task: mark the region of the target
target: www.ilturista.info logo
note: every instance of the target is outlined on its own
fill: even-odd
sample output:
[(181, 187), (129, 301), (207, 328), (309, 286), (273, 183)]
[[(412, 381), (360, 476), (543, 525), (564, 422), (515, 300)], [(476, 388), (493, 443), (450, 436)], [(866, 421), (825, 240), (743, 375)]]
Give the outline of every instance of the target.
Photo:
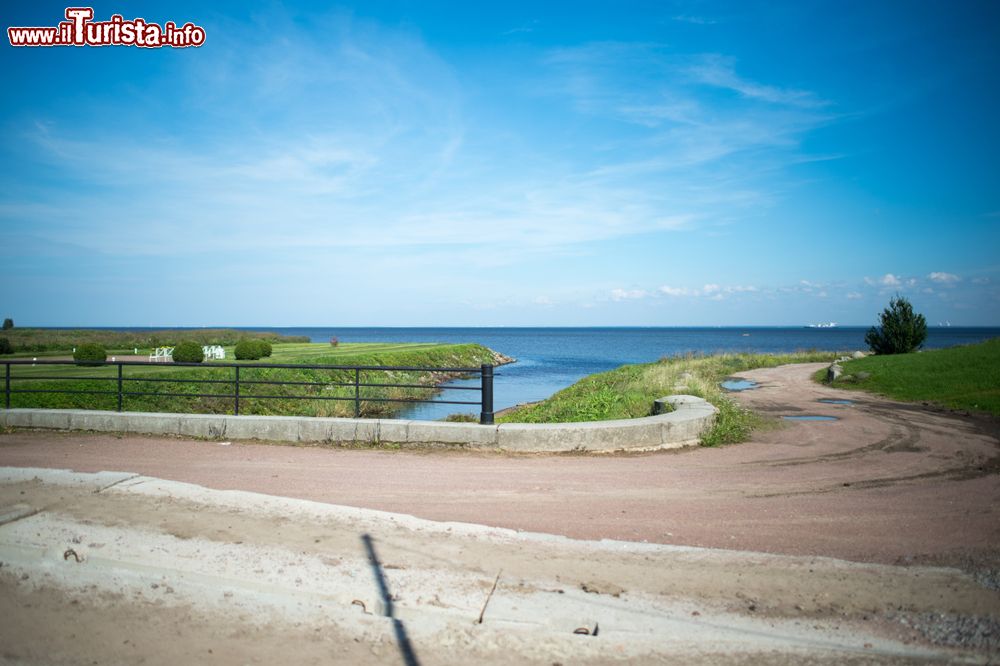
[(189, 22), (179, 27), (171, 20), (162, 25), (147, 22), (142, 18), (126, 20), (119, 14), (112, 15), (109, 21), (93, 21), (94, 11), (89, 7), (70, 7), (65, 10), (66, 21), (60, 21), (56, 27), (8, 27), (7, 32), (12, 47), (91, 46), (135, 46), (145, 48), (173, 47), (177, 48), (198, 47), (205, 43), (206, 36), (205, 29)]

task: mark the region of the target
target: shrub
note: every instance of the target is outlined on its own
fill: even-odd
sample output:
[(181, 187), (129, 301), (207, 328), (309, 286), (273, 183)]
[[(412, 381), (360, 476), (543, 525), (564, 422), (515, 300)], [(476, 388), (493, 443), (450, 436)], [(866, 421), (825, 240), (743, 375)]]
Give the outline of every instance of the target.
[(270, 345), (262, 340), (254, 339), (241, 339), (235, 347), (234, 353), (236, 360), (258, 360), (266, 355), (270, 355)]
[(2, 325), (2, 329), (4, 330), (8, 330), (13, 328), (14, 327), (14, 323), (12, 319), (10, 318), (5, 318)]
[(914, 313), (912, 306), (908, 300), (898, 296), (891, 299), (889, 305), (880, 316), (880, 325), (870, 328), (865, 337), (865, 341), (874, 353), (886, 355), (912, 352), (920, 348), (927, 336), (926, 320), (923, 315)]
[(73, 354), (73, 358), (80, 365), (99, 365), (105, 361), (107, 357), (107, 353), (105, 349), (102, 345), (95, 343), (84, 343), (77, 346)]
[(4, 337), (0, 337), (0, 354), (9, 354), (13, 353), (13, 348), (8, 338)]
[(197, 363), (201, 363), (204, 359), (204, 354), (202, 346), (193, 341), (183, 341), (175, 346), (172, 356), (174, 362)]
[(338, 338), (334, 336), (335, 337), (331, 337), (329, 342), (332, 347), (337, 347), (339, 344), (339, 340)]

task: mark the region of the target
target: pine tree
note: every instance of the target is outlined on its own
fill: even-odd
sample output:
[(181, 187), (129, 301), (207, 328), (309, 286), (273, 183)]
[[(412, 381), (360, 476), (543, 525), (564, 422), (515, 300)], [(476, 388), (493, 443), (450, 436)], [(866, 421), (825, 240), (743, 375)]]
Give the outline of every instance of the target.
[(865, 336), (865, 341), (875, 354), (891, 354), (908, 353), (919, 349), (927, 337), (926, 321), (923, 315), (914, 313), (913, 308), (907, 299), (897, 296), (891, 299), (889, 305), (880, 316), (880, 326), (872, 327)]

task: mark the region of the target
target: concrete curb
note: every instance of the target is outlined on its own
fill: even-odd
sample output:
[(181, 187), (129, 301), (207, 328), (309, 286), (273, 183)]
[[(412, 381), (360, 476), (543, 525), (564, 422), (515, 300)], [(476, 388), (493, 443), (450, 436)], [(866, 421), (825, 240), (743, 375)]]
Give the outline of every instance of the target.
[(0, 410), (0, 426), (197, 437), (224, 439), (324, 443), (334, 444), (351, 442), (421, 446), (426, 445), (444, 445), (515, 452), (551, 452), (584, 451), (592, 452), (639, 451), (676, 448), (695, 445), (712, 424), (718, 410), (700, 397), (679, 395), (658, 399), (658, 411), (666, 403), (675, 411), (637, 419), (557, 424), (528, 424), (510, 423), (488, 426), (464, 423), (414, 421), (397, 419), (358, 419), (284, 416), (244, 416), (31, 409)]

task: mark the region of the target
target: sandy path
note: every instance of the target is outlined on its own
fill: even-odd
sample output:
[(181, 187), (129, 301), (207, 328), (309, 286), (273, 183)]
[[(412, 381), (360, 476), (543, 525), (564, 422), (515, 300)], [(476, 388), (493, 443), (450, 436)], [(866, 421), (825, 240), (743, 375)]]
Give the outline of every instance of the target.
[[(608, 538), (806, 555), (826, 555), (854, 560), (890, 563), (916, 561), (995, 569), (1000, 526), (997, 423), (934, 412), (924, 408), (823, 387), (808, 380), (816, 364), (753, 371), (742, 375), (761, 382), (761, 388), (738, 394), (739, 399), (755, 409), (774, 414), (811, 413), (837, 415), (840, 421), (784, 423), (757, 433), (751, 442), (729, 447), (629, 456), (505, 456), (493, 454), (351, 450), (238, 443), (226, 446), (204, 441), (66, 433), (16, 432), (0, 436), (0, 465), (72, 468), (79, 471), (124, 470), (221, 489), (237, 489), (410, 514), (428, 519), (461, 521), (590, 539)], [(815, 401), (824, 397), (856, 399), (854, 406), (824, 405)]]

